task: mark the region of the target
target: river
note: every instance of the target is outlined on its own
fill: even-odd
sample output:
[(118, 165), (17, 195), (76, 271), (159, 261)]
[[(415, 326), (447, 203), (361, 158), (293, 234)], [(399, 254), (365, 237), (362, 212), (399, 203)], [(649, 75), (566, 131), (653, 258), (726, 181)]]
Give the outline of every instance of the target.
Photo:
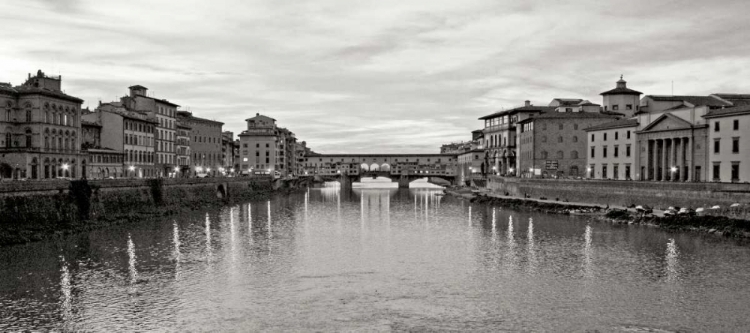
[(731, 240), (693, 233), (674, 233), (647, 227), (591, 222), (587, 218), (513, 211), (501, 207), (473, 204), (455, 197), (441, 196), (436, 189), (342, 189), (329, 187), (181, 215), (160, 220), (107, 228), (52, 241), (0, 248), (0, 330), (171, 331), (203, 331), (472, 330), (669, 332), (674, 331), (748, 331), (750, 327), (750, 247)]

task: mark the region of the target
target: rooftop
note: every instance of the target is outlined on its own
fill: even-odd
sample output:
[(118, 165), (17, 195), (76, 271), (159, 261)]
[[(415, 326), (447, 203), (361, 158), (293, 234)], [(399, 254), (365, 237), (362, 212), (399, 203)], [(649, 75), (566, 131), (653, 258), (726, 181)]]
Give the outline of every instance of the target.
[(546, 113), (543, 113), (536, 116), (525, 119), (518, 123), (523, 123), (530, 122), (536, 119), (574, 119), (597, 118), (614, 118), (617, 116), (596, 112), (550, 112)]
[(584, 129), (586, 131), (593, 131), (610, 129), (621, 128), (632, 127), (636, 127), (639, 123), (637, 119), (621, 119), (618, 120), (594, 126)]
[(727, 116), (745, 114), (750, 114), (750, 104), (745, 104), (747, 105), (742, 105), (730, 108), (716, 109), (710, 110), (706, 115), (702, 116), (706, 118), (711, 118)]
[(710, 96), (692, 96), (688, 95), (684, 96), (675, 96), (653, 95), (649, 95), (645, 96), (648, 97), (655, 101), (678, 102), (688, 103), (694, 106), (703, 106), (714, 107), (731, 106), (731, 103), (723, 101), (717, 98)]
[(517, 107), (512, 109), (500, 111), (493, 113), (489, 115), (478, 118), (479, 120), (483, 120), (493, 118), (500, 116), (513, 114), (523, 112), (541, 112), (554, 111), (556, 107), (542, 106), (537, 106), (530, 105), (526, 106)]

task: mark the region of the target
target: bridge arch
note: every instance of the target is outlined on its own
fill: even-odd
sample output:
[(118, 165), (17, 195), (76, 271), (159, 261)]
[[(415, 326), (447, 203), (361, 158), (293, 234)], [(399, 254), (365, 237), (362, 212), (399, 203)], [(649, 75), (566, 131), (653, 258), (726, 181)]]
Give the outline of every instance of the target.
[(361, 169), (367, 171), (371, 170), (369, 169), (369, 165), (365, 163), (362, 163), (360, 166)]
[(385, 163), (381, 165), (380, 168), (381, 171), (390, 171), (391, 168), (389, 164), (387, 163)]
[(373, 171), (379, 171), (379, 169), (380, 169), (378, 164), (376, 163), (372, 163), (374, 164), (371, 164), (369, 168), (371, 168), (368, 170)]

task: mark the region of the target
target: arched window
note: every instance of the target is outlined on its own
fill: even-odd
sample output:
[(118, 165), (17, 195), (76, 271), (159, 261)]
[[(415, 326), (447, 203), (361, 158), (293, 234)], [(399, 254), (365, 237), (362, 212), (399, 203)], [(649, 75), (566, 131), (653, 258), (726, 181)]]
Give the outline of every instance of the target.
[(548, 153), (546, 151), (542, 151), (541, 154), (541, 158), (543, 159), (547, 159), (548, 157)]
[(365, 163), (362, 163), (360, 166), (361, 169), (365, 171), (368, 171), (369, 169), (369, 165)]
[(563, 151), (558, 151), (556, 155), (557, 155), (557, 159), (562, 159), (564, 158), (564, 154)]
[(32, 133), (31, 129), (27, 128), (25, 132), (25, 135), (26, 143), (25, 147), (32, 147)]
[(45, 120), (44, 118), (45, 123), (50, 123), (50, 113), (47, 109), (44, 114), (45, 114)]
[(574, 151), (571, 151), (571, 159), (576, 159), (580, 158), (578, 156), (578, 152), (576, 150), (572, 150)]
[(5, 146), (8, 148), (12, 147), (12, 135), (10, 131), (10, 129), (5, 130), (7, 131), (5, 135)]
[(26, 110), (26, 122), (32, 122), (32, 111), (30, 110)]

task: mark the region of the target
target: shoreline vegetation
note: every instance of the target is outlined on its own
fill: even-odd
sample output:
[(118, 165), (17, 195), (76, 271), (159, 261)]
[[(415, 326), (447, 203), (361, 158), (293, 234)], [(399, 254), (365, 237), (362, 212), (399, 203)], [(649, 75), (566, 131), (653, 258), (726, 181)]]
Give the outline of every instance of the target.
[(116, 192), (109, 195), (108, 200), (92, 195), (95, 189), (82, 182), (72, 183), (68, 192), (44, 196), (12, 196), (0, 198), (0, 247), (3, 247), (65, 237), (69, 235), (90, 231), (107, 227), (152, 220), (208, 208), (222, 206), (236, 202), (268, 198), (274, 193), (288, 193), (294, 189), (288, 188), (274, 190), (269, 186), (256, 184), (245, 190), (235, 193), (231, 196), (221, 198), (196, 188), (191, 191), (183, 189), (170, 193), (162, 187), (161, 183), (153, 184), (149, 194), (141, 190)]
[(687, 214), (683, 215), (661, 216), (636, 212), (625, 208), (613, 208), (597, 204), (573, 203), (562, 201), (551, 201), (546, 198), (522, 198), (499, 195), (467, 189), (454, 189), (445, 190), (447, 194), (467, 199), (474, 203), (497, 205), (518, 210), (534, 211), (552, 214), (589, 216), (595, 220), (620, 224), (633, 224), (657, 227), (672, 231), (693, 231), (714, 234), (720, 236), (732, 238), (750, 239), (750, 221), (721, 216)]

